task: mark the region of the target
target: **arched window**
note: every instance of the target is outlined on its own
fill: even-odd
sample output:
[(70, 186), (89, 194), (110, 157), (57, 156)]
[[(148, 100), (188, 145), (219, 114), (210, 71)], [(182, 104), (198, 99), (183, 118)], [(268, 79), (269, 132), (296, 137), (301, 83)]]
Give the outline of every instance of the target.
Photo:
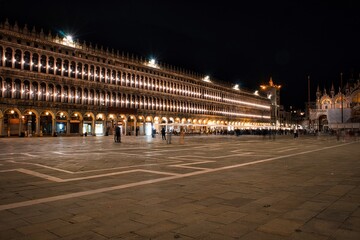
[(21, 69), (21, 58), (22, 54), (21, 50), (17, 50), (15, 51), (14, 60), (15, 68), (20, 69)]
[(30, 98), (30, 82), (26, 80), (24, 82), (24, 87), (23, 85), (24, 89), (22, 90), (24, 90), (23, 97), (24, 95), (24, 99), (29, 100)]
[(24, 70), (30, 70), (30, 52), (26, 51), (25, 50), (23, 58), (23, 62)]
[(99, 90), (96, 90), (95, 93), (94, 105), (100, 105), (100, 94)]
[(68, 77), (69, 75), (69, 62), (68, 60), (64, 60), (62, 69), (60, 70), (63, 72), (63, 76)]
[(69, 76), (72, 78), (75, 78), (75, 63), (73, 60), (70, 64), (69, 72)]
[(89, 73), (89, 68), (88, 64), (84, 64), (83, 79), (85, 80), (89, 80), (89, 76), (90, 78)]
[(35, 101), (39, 100), (39, 93), (40, 93), (38, 84), (37, 82), (33, 82), (32, 85), (32, 89), (33, 89), (31, 98), (34, 100), (37, 100)]
[(55, 61), (53, 57), (49, 57), (48, 60), (48, 70), (49, 74), (54, 74)]
[(56, 66), (55, 71), (56, 69), (56, 75), (57, 75), (61, 76), (62, 68), (62, 60), (59, 58), (57, 58), (56, 61)]
[(76, 90), (75, 99), (75, 103), (77, 104), (81, 104), (82, 102), (82, 90), (79, 86)]
[(116, 80), (117, 76), (116, 75), (116, 71), (113, 70), (111, 76), (111, 82), (112, 84), (116, 84)]
[(103, 82), (105, 82), (105, 76), (106, 72), (105, 74), (105, 68), (101, 68), (100, 76), (100, 80), (98, 81)]
[(111, 83), (111, 70), (109, 69), (107, 69), (106, 82), (107, 83)]
[(4, 93), (4, 97), (7, 98), (11, 98), (12, 96), (12, 80), (10, 79), (6, 79), (4, 85), (4, 90), (3, 88)]
[(106, 92), (105, 99), (105, 106), (110, 106), (110, 92)]
[(46, 85), (45, 83), (41, 83), (40, 85), (39, 94), (38, 92), (38, 97), (40, 101), (46, 101)]
[(21, 81), (18, 79), (16, 79), (14, 83), (13, 98), (20, 99), (21, 97)]
[(93, 81), (94, 81), (95, 77), (94, 75), (95, 73), (95, 69), (93, 65), (91, 65), (90, 68), (90, 80)]
[(40, 65), (41, 71), (42, 73), (46, 73), (47, 63), (47, 57), (44, 55), (41, 56)]
[(98, 82), (100, 81), (100, 75), (99, 77), (100, 73), (100, 67), (96, 67), (95, 70), (95, 81)]
[(6, 67), (10, 67), (11, 69), (12, 65), (12, 58), (13, 52), (11, 48), (6, 48), (5, 55), (5, 65)]
[(94, 102), (95, 94), (93, 89), (90, 90), (89, 103), (90, 105), (94, 105), (94, 104), (95, 100)]
[(54, 86), (53, 84), (49, 84), (48, 87), (47, 94), (49, 103), (50, 102), (56, 101), (55, 100), (54, 91)]
[(69, 88), (66, 86), (64, 86), (63, 89), (62, 98), (63, 96), (63, 101), (64, 103), (68, 103), (69, 101)]
[(83, 78), (83, 73), (82, 75), (83, 70), (82, 67), (82, 63), (78, 63), (77, 65), (76, 74), (77, 74), (77, 78), (81, 79), (85, 79), (87, 78)]
[(32, 61), (31, 63), (32, 67), (32, 71), (38, 72), (39, 68), (39, 55), (36, 53), (34, 53), (32, 57)]
[(86, 105), (90, 102), (88, 100), (89, 96), (88, 89), (85, 88), (84, 90), (84, 94), (82, 100), (83, 104)]
[(60, 85), (57, 85), (56, 88), (55, 97), (55, 101), (57, 102), (61, 102), (61, 98), (63, 93), (62, 94), (62, 89)]

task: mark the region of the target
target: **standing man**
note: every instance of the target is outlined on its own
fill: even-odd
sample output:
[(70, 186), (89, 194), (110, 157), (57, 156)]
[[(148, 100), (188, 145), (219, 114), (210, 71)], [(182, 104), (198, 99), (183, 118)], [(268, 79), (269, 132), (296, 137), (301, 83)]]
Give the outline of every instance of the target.
[(116, 142), (121, 142), (121, 131), (120, 126), (117, 126), (116, 129)]
[(162, 136), (162, 140), (166, 140), (166, 131), (164, 126), (161, 131)]

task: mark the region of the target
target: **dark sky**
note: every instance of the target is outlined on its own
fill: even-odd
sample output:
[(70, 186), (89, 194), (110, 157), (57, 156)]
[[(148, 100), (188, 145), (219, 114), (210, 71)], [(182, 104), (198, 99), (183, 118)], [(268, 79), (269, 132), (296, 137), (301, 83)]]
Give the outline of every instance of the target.
[(281, 84), (281, 103), (287, 107), (292, 106), (303, 108), (307, 100), (308, 74), (311, 79), (311, 101), (315, 100), (316, 86), (329, 88), (333, 82), (336, 88), (340, 81), (340, 71), (344, 74), (344, 82), (352, 76), (358, 78), (360, 71), (360, 4), (355, 1), (243, 1), (225, 0), (214, 3), (207, 1), (129, 1), (99, 1), (95, 4), (88, 1), (39, 1), (0, 1), (1, 22), (7, 17), (11, 23), (17, 22), (22, 27), (26, 22), (30, 28), (34, 25), (38, 28), (43, 27), (46, 33), (50, 30), (54, 33), (61, 31), (69, 32), (76, 38), (119, 50), (136, 54), (147, 58), (154, 57), (159, 61), (210, 76), (215, 79), (239, 84), (243, 88), (253, 91), (259, 88), (260, 84), (267, 83), (272, 75), (275, 84)]

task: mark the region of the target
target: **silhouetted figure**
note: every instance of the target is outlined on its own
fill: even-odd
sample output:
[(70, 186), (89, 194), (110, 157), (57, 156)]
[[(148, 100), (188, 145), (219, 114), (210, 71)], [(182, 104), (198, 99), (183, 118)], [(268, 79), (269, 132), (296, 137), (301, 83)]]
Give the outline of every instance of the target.
[(115, 142), (121, 142), (121, 130), (119, 126), (117, 126), (115, 132), (116, 133), (116, 137)]
[(162, 136), (162, 140), (166, 140), (166, 131), (164, 126), (161, 131)]

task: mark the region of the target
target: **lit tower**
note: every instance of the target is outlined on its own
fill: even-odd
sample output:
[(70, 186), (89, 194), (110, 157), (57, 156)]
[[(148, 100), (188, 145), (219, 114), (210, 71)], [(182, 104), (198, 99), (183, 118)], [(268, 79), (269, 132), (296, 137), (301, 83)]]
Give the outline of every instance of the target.
[(278, 127), (279, 111), (280, 101), (280, 91), (281, 85), (275, 85), (273, 82), (272, 77), (270, 77), (269, 84), (267, 85), (260, 85), (261, 89), (267, 96), (271, 101), (271, 107), (272, 105), (271, 112), (271, 121), (275, 127), (276, 130)]

